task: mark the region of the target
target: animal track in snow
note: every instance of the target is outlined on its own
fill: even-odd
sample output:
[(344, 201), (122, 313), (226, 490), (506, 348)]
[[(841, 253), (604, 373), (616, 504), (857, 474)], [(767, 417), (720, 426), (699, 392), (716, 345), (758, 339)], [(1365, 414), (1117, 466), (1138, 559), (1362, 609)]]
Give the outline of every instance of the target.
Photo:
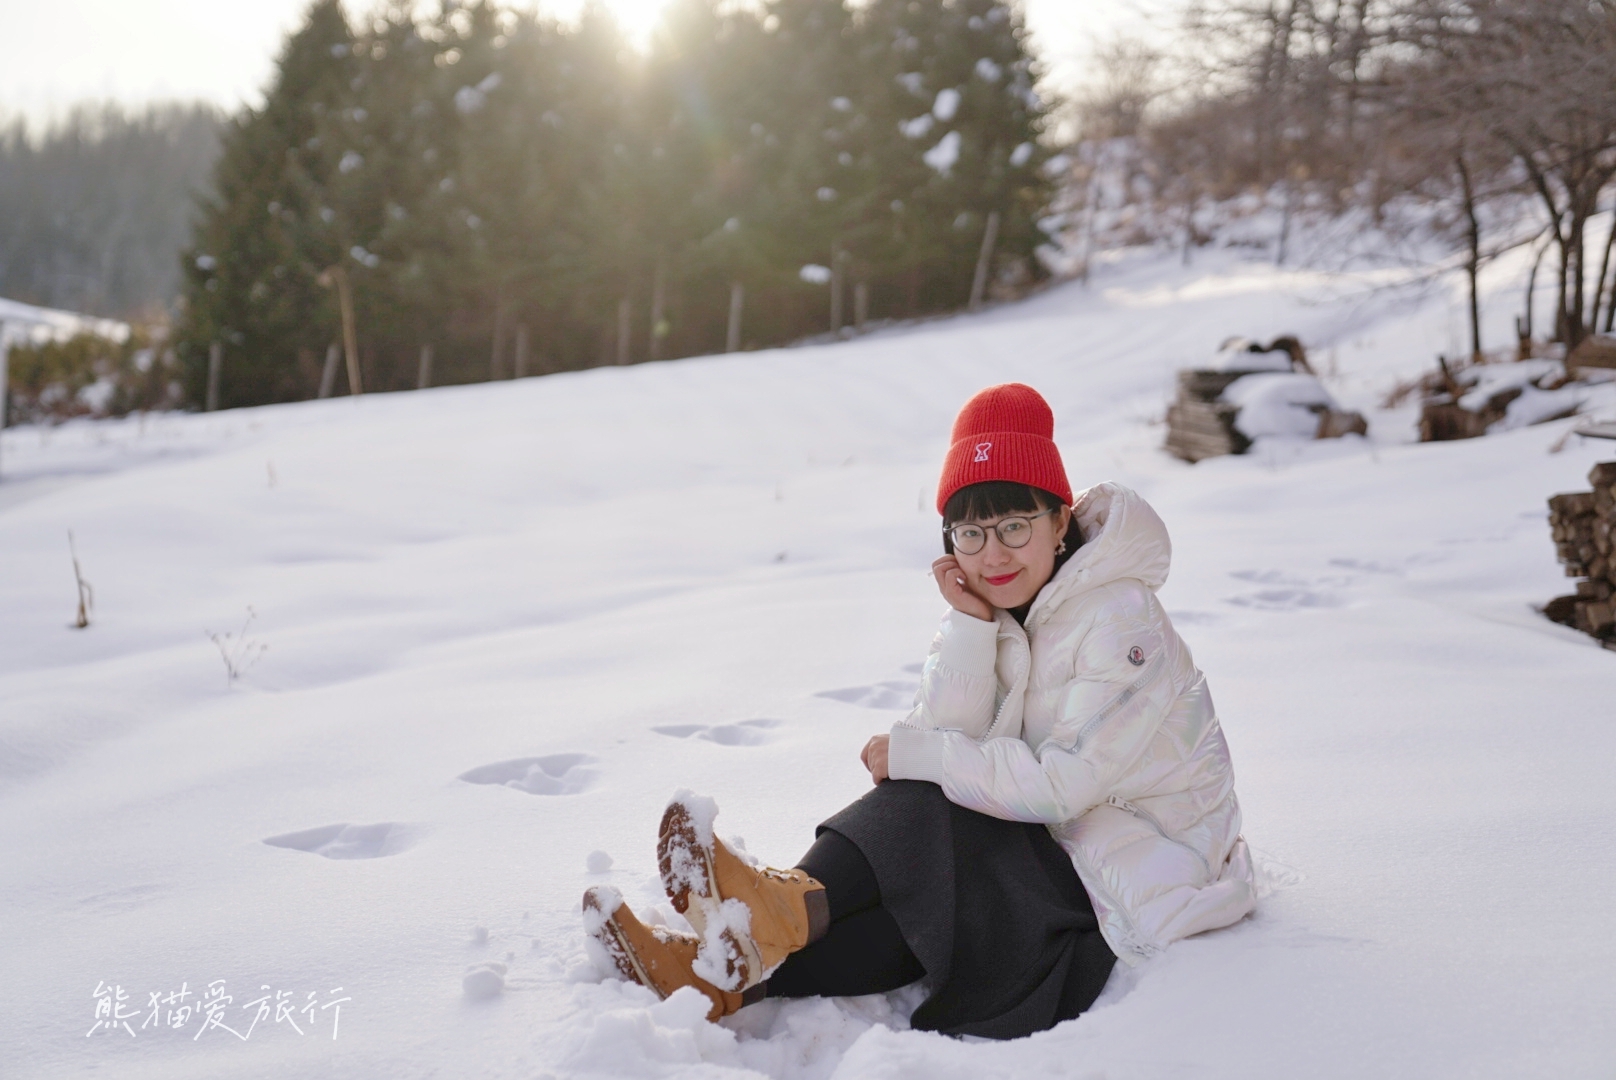
[(770, 740), (769, 730), (781, 725), (782, 721), (774, 719), (750, 719), (733, 724), (711, 726), (692, 724), (655, 726), (651, 730), (657, 733), (676, 738), (687, 738), (694, 737), (728, 746), (754, 746)]
[(513, 759), (477, 767), (460, 775), (458, 779), (469, 783), (499, 785), (536, 795), (567, 795), (582, 792), (592, 785), (598, 774), (590, 766), (596, 761), (590, 755), (579, 753), (563, 753), (537, 757)]
[(919, 687), (918, 682), (907, 680), (888, 680), (868, 686), (846, 688), (819, 692), (815, 696), (873, 709), (907, 710), (912, 706), (915, 694)]
[(418, 838), (418, 831), (410, 826), (389, 822), (366, 825), (341, 823), (265, 838), (262, 842), (267, 845), (302, 851), (333, 859), (365, 859), (385, 857), (398, 854), (413, 846)]

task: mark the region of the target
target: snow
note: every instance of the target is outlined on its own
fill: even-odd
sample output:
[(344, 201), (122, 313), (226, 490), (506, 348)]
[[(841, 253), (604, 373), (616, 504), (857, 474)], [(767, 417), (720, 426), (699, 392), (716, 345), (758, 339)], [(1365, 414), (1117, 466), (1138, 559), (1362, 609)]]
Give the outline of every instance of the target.
[(949, 131), (929, 150), (922, 154), (922, 159), (930, 168), (944, 175), (948, 174), (959, 158), (961, 143), (961, 135), (956, 131)]
[[(64, 341), (78, 334), (94, 334), (118, 342), (126, 341), (131, 330), (127, 323), (32, 305), (0, 297), (0, 351), (19, 344), (39, 344), (49, 341)], [(198, 258), (199, 265), (208, 255)]]
[(899, 121), (898, 126), (899, 130), (907, 139), (919, 139), (924, 137), (931, 131), (934, 124), (934, 117), (928, 112), (907, 121)]
[(1319, 427), (1319, 417), (1314, 408), (1337, 410), (1338, 406), (1316, 377), (1304, 373), (1286, 372), (1262, 372), (1238, 378), (1224, 390), (1221, 399), (1240, 408), (1234, 424), (1247, 438), (1254, 439), (1264, 436), (1286, 436), (1304, 439), (1313, 438)]
[[(1389, 388), (1463, 348), (1464, 300), (1457, 278), (1426, 288), (1420, 269), (1281, 269), (1231, 250), (1106, 256), (1091, 279), (978, 315), (881, 330), (851, 342), (270, 408), (10, 429), (0, 435), (0, 968), (0, 1056), (7, 1078), (400, 1077), (1284, 1077), (1606, 1075), (1616, 1050), (1608, 898), (1616, 889), (1610, 705), (1616, 656), (1531, 608), (1567, 589), (1547, 533), (1545, 497), (1576, 489), (1612, 444), (1569, 437), (1570, 419), (1454, 443), (1414, 445), (1415, 407), (1376, 408)], [(1209, 679), (1230, 743), (1265, 898), (1253, 916), (1118, 975), (1088, 1015), (1013, 1044), (952, 1040), (906, 1029), (919, 988), (858, 1000), (765, 1001), (713, 1026), (694, 991), (668, 999), (604, 976), (590, 960), (578, 900), (587, 886), (615, 887), (641, 919), (679, 929), (656, 876), (655, 832), (668, 797), (681, 786), (712, 796), (758, 858), (789, 867), (812, 842), (814, 825), (868, 789), (858, 750), (901, 715), (942, 608), (927, 568), (938, 549), (931, 495), (955, 410), (977, 388), (1014, 378), (1045, 391), (1075, 486), (1113, 479), (1141, 490), (1172, 529), (1175, 567), (1161, 598)], [(1332, 398), (1370, 418), (1368, 439), (1261, 438), (1250, 454), (1185, 466), (1159, 449), (1176, 370), (1233, 334), (1299, 334)], [(1530, 256), (1494, 261), (1484, 275), (1488, 341), (1508, 341)], [(243, 626), (243, 644), (270, 646), (234, 680), (205, 631)], [(68, 529), (95, 597), (93, 626), (76, 632)], [(1586, 414), (1616, 419), (1616, 384), (1587, 389)], [(300, 1032), (253, 1002), (296, 1002)], [(92, 1030), (100, 1002), (130, 1026)]]
[(1266, 371), (1289, 372), (1294, 368), (1290, 354), (1280, 349), (1266, 350), (1245, 337), (1235, 337), (1224, 343), (1206, 366), (1206, 370), (1225, 371)]
[(937, 120), (946, 123), (951, 121), (956, 114), (962, 99), (960, 91), (954, 88), (944, 88), (935, 95), (932, 111)]

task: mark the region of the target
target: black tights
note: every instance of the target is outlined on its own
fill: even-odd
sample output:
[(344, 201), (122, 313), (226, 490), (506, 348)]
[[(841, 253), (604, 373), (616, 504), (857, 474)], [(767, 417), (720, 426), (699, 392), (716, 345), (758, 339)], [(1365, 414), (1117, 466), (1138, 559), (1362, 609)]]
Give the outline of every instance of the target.
[(926, 973), (908, 947), (893, 916), (883, 907), (875, 874), (858, 847), (835, 831), (824, 830), (797, 866), (824, 885), (832, 924), (824, 937), (789, 956), (764, 985), (769, 997), (852, 996), (886, 992), (916, 981)]

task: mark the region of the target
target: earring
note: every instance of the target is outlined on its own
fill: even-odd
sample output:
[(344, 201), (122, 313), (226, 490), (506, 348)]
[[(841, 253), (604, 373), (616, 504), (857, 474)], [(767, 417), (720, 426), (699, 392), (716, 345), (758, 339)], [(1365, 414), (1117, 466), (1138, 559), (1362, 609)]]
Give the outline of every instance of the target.
[(1063, 538), (1056, 551), (1057, 556), (1065, 554), (1067, 550), (1067, 544)]

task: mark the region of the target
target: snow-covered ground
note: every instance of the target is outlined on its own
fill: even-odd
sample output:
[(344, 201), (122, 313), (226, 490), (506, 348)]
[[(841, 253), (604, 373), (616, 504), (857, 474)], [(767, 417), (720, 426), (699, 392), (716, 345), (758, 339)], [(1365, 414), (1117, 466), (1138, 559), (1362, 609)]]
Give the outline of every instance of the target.
[[(1616, 655), (1536, 615), (1531, 606), (1566, 590), (1547, 533), (1544, 504), (1616, 447), (1569, 438), (1567, 420), (1464, 443), (1412, 445), (1413, 411), (1375, 408), (1387, 388), (1461, 346), (1458, 288), (1397, 290), (1398, 272), (1280, 271), (1225, 251), (1178, 262), (1136, 254), (1024, 303), (832, 345), (297, 406), (6, 431), (0, 458), (0, 1074), (8, 1077), (985, 1077), (1607, 1077), (1616, 1057), (1616, 951), (1608, 923), (1616, 882)], [(1266, 896), (1254, 916), (1116, 978), (1094, 1011), (1018, 1043), (961, 1042), (905, 1030), (914, 995), (760, 1005), (714, 1027), (699, 1020), (705, 1003), (602, 980), (585, 958), (577, 900), (590, 883), (616, 884), (637, 909), (658, 903), (653, 834), (663, 802), (680, 786), (717, 797), (720, 827), (765, 860), (790, 865), (817, 823), (867, 788), (858, 748), (901, 715), (942, 606), (926, 569), (939, 545), (931, 495), (953, 412), (977, 388), (1016, 378), (1048, 395), (1074, 487), (1109, 478), (1138, 487), (1170, 525), (1177, 555), (1164, 600), (1209, 678), (1232, 748)], [(1335, 398), (1371, 417), (1370, 439), (1260, 443), (1251, 455), (1186, 466), (1159, 450), (1174, 368), (1206, 360), (1225, 336), (1300, 334)], [(95, 600), (93, 627), (75, 632), (69, 529)], [(1507, 258), (1488, 270), (1488, 288), (1514, 298), (1525, 267)], [(1491, 341), (1507, 341), (1512, 302), (1492, 305)], [(129, 1027), (97, 1026), (98, 990)]]

